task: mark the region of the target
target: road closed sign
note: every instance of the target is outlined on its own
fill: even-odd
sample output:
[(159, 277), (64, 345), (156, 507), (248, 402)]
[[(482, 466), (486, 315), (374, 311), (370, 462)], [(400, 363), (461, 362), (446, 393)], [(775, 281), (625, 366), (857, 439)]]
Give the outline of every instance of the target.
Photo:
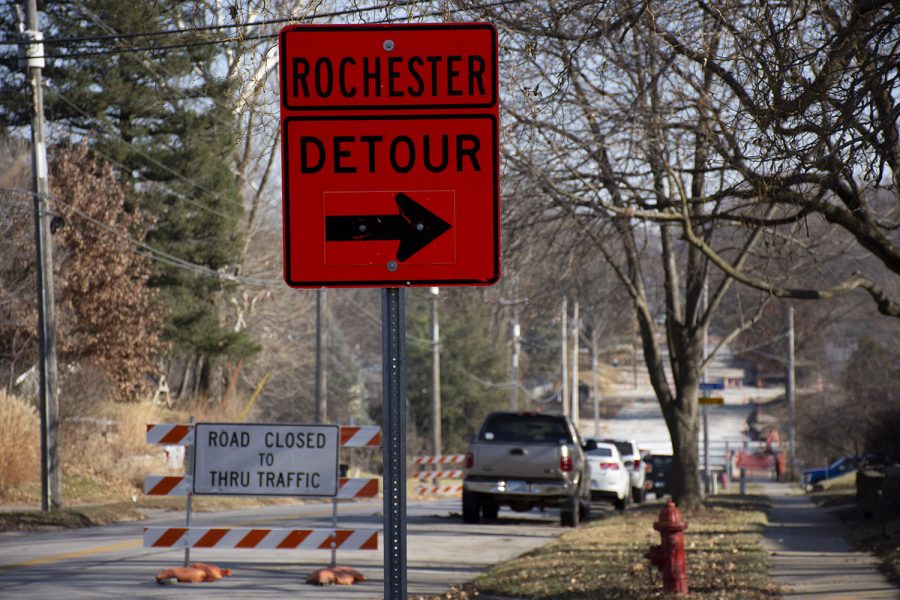
[(339, 427), (335, 425), (277, 424), (242, 424), (198, 423), (195, 427), (195, 438), (193, 468), (193, 494), (200, 495), (301, 496), (332, 497), (338, 493), (338, 461), (340, 445)]
[(499, 279), (499, 138), (496, 30), (486, 23), (371, 26), (289, 26), (280, 33), (282, 157), (285, 280), (295, 287), (438, 285), (487, 285)]

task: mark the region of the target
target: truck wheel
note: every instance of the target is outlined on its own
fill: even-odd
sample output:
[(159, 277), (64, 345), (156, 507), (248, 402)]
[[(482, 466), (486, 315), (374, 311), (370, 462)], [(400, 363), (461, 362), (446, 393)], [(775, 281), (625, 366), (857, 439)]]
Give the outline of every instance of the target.
[(481, 511), (482, 509), (482, 517), (486, 520), (497, 520), (500, 506), (496, 503), (488, 500), (482, 501)]
[(645, 492), (644, 488), (632, 488), (632, 499), (635, 504), (642, 504), (645, 500)]
[(613, 502), (614, 508), (618, 511), (624, 511), (628, 502), (628, 496), (626, 492), (626, 496), (622, 498), (615, 498)]
[(464, 489), (462, 499), (462, 510), (464, 523), (470, 523), (474, 524), (479, 522), (479, 514), (481, 507), (481, 500), (477, 493), (471, 492)]
[(580, 514), (579, 503), (579, 496), (577, 494), (564, 502), (566, 503), (562, 506), (560, 516), (561, 525), (565, 527), (578, 527)]

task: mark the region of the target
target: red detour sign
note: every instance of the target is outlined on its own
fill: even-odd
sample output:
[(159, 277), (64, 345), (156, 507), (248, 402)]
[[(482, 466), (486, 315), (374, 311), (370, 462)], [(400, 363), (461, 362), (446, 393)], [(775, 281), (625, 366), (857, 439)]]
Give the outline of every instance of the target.
[(497, 40), (495, 28), (485, 23), (350, 26), (306, 25), (285, 27), (280, 34), (281, 113), (285, 280), (294, 287), (377, 287), (441, 285), (489, 285), (499, 279), (499, 198)]

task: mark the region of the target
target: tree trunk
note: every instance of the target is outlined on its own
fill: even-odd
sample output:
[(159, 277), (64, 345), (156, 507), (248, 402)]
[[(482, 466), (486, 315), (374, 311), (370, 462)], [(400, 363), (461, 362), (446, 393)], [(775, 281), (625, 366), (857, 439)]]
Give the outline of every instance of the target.
[(183, 399), (191, 376), (192, 370), (193, 360), (189, 358), (183, 361), (184, 363), (182, 377), (178, 388), (177, 397), (179, 401)]
[(205, 364), (204, 355), (198, 355), (195, 360), (193, 372), (194, 372), (194, 384), (192, 392), (192, 400), (196, 402), (199, 396), (201, 389), (202, 375)]
[(700, 505), (702, 501), (698, 444), (698, 434), (696, 388), (691, 401), (681, 397), (674, 405), (669, 407), (666, 417), (673, 447), (672, 498), (680, 508), (689, 510)]

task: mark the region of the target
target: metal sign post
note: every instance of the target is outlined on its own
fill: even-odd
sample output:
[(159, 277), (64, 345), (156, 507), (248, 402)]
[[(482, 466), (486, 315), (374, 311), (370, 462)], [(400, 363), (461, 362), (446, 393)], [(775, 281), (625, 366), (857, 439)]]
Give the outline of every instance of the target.
[[(186, 446), (185, 459), (185, 471), (187, 476), (192, 477), (193, 475), (194, 444), (192, 443)], [(191, 529), (192, 512), (192, 492), (188, 492), (186, 497), (185, 508), (185, 528)], [(186, 546), (184, 553), (184, 566), (187, 567), (190, 563), (190, 546)], [(193, 426), (195, 417), (191, 416), (189, 420), (190, 425)]]
[(401, 288), (384, 288), (382, 292), (383, 403), (384, 407), (383, 421), (384, 505), (384, 592), (385, 600), (405, 600), (407, 588), (407, 564), (406, 541), (407, 518), (406, 511), (406, 364), (405, 325), (405, 290)]

